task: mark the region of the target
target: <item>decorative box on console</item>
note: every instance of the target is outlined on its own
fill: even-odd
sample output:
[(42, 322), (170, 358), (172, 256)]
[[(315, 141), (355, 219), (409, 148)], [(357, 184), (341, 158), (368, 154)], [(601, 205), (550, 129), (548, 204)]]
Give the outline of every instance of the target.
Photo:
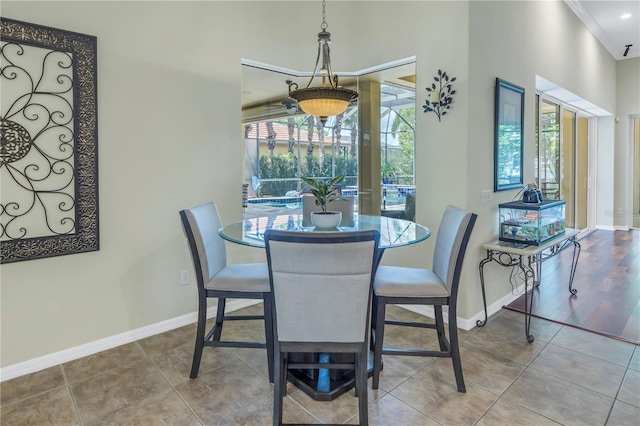
[(565, 206), (566, 202), (563, 200), (544, 200), (539, 203), (525, 203), (521, 201), (516, 201), (507, 203), (499, 204), (499, 240), (524, 244), (539, 245), (552, 238), (565, 233)]

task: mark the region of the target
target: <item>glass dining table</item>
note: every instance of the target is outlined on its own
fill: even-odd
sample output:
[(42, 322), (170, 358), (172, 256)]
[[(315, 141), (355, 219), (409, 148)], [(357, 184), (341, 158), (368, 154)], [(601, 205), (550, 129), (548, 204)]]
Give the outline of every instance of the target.
[(228, 224), (219, 230), (219, 235), (224, 239), (234, 243), (255, 247), (264, 247), (264, 233), (266, 229), (274, 229), (301, 232), (339, 232), (369, 230), (377, 230), (380, 234), (380, 241), (379, 246), (381, 250), (414, 244), (429, 238), (431, 234), (430, 229), (414, 222), (391, 217), (354, 214), (353, 222), (343, 226), (339, 226), (334, 230), (316, 230), (314, 226), (308, 226), (304, 223), (302, 214), (283, 214), (279, 215), (250, 218)]
[[(250, 218), (231, 223), (219, 229), (219, 235), (224, 239), (231, 242), (252, 247), (264, 248), (264, 234), (267, 229), (274, 229), (298, 232), (343, 232), (365, 230), (376, 230), (380, 233), (379, 252), (376, 260), (378, 264), (383, 254), (387, 249), (405, 246), (417, 243), (430, 237), (431, 233), (430, 229), (417, 223), (391, 217), (354, 214), (353, 222), (332, 230), (316, 230), (314, 226), (308, 226), (304, 223), (302, 214), (282, 214), (278, 215)], [(352, 372), (346, 372), (339, 370), (321, 370), (291, 370), (288, 375), (288, 380), (315, 400), (324, 401), (333, 400), (354, 387), (355, 380)], [(336, 357), (345, 356), (344, 354), (303, 354), (302, 357), (308, 362), (317, 362), (317, 357), (326, 356)], [(368, 365), (369, 375), (373, 369), (373, 355), (370, 353)]]

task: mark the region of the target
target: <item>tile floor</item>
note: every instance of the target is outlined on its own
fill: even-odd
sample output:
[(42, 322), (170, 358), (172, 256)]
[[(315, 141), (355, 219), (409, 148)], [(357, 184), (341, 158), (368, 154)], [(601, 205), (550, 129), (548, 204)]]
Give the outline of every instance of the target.
[[(371, 425), (635, 425), (640, 424), (640, 350), (637, 346), (543, 320), (532, 319), (533, 344), (525, 342), (522, 314), (502, 310), (483, 328), (460, 332), (462, 357), (467, 393), (457, 393), (450, 359), (386, 356), (379, 390), (369, 390), (369, 421)], [(188, 379), (196, 325), (191, 325), (1, 383), (0, 422), (4, 425), (271, 425), (272, 387), (268, 382), (265, 350), (252, 349), (205, 348), (199, 378)], [(285, 404), (285, 423), (357, 423), (357, 401), (352, 391), (331, 402), (315, 402), (290, 384)], [(429, 330), (388, 328), (385, 343), (398, 346), (409, 341), (434, 346), (436, 339), (423, 337)], [(249, 325), (229, 324), (229, 336), (262, 336), (260, 322)], [(414, 313), (396, 307), (389, 310), (397, 318), (413, 318)], [(262, 311), (259, 305), (245, 311)]]

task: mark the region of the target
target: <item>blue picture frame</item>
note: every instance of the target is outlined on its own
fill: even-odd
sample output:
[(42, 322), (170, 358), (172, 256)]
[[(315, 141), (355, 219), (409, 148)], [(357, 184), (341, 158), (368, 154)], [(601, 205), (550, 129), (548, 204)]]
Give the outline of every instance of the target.
[(494, 138), (494, 192), (513, 189), (519, 189), (523, 187), (523, 170), (524, 100), (525, 90), (526, 89), (496, 77), (495, 92), (495, 115)]

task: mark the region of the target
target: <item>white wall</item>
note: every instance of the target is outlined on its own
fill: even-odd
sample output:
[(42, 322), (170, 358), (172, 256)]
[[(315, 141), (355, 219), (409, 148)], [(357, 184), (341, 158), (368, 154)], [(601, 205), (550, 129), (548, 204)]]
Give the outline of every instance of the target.
[[(179, 286), (179, 271), (192, 268), (178, 218), (179, 209), (210, 200), (217, 200), (224, 223), (241, 217), (242, 129), (240, 125), (241, 57), (294, 69), (309, 69), (313, 64), (321, 15), (318, 2), (3, 2), (2, 16), (98, 36), (99, 169), (101, 250), (97, 252), (2, 265), (1, 362), (4, 367), (195, 312), (196, 308), (196, 285)], [(414, 55), (417, 59), (417, 95), (419, 112), (438, 68), (457, 78), (453, 107), (440, 123), (434, 114), (417, 114), (417, 220), (435, 231), (445, 204), (457, 204), (480, 214), (464, 265), (459, 316), (469, 319), (481, 310), (477, 265), (483, 254), (478, 246), (497, 235), (497, 203), (511, 199), (513, 191), (494, 194), (493, 204), (480, 205), (480, 190), (493, 188), (493, 84), (498, 76), (527, 88), (526, 105), (532, 105), (537, 73), (600, 105), (614, 107), (615, 62), (590, 36), (563, 2), (328, 2), (327, 19), (332, 36), (332, 61), (337, 71), (360, 69)], [(384, 263), (430, 267), (434, 238), (415, 246), (386, 252)], [(533, 107), (527, 108), (525, 123), (525, 181), (532, 180)], [(489, 304), (510, 292), (501, 271), (490, 270)], [(231, 262), (265, 259), (260, 250), (229, 245)], [(548, 34), (559, 31), (562, 36), (555, 39)]]
[[(640, 115), (640, 58), (618, 60), (616, 79), (618, 83), (616, 94), (616, 116), (618, 120), (615, 124), (615, 188), (613, 206), (615, 228), (627, 229), (632, 226), (633, 215), (632, 202), (632, 189), (633, 169), (631, 159), (633, 141), (630, 131), (632, 117)], [(616, 214), (620, 211), (621, 215)]]
[(614, 165), (615, 153), (612, 145), (610, 136), (614, 131), (614, 116), (608, 116), (606, 117), (599, 117), (597, 121), (596, 134), (598, 139), (598, 143), (596, 147), (596, 168), (595, 181), (591, 184), (596, 186), (597, 198), (596, 217), (596, 221), (598, 228), (606, 230), (613, 230), (613, 210), (615, 189), (614, 184)]

